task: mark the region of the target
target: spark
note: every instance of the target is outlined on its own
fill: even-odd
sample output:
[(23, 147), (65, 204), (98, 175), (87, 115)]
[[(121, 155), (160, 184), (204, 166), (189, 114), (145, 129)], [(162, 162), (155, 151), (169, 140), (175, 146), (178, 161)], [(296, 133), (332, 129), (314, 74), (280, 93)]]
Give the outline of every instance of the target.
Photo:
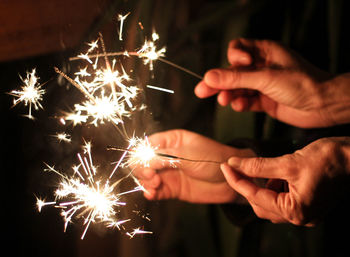
[(132, 232), (128, 232), (127, 234), (130, 238), (130, 239), (134, 237), (135, 235), (144, 234), (151, 234), (154, 232), (141, 230), (141, 228), (135, 228)]
[(166, 50), (165, 46), (158, 50), (155, 42), (159, 39), (159, 35), (153, 31), (152, 36), (152, 41), (145, 40), (143, 46), (137, 51), (128, 51), (126, 50), (122, 52), (108, 52), (95, 54), (77, 55), (79, 56), (69, 58), (70, 61), (85, 59), (90, 60), (90, 58), (96, 58), (96, 61), (101, 56), (105, 57), (120, 56), (128, 56), (126, 57), (134, 56), (138, 57), (144, 60), (145, 65), (149, 64), (151, 70), (153, 70), (153, 62), (157, 60), (164, 63), (169, 65), (186, 73), (201, 80), (204, 78), (200, 75), (186, 68), (164, 58)]
[(75, 126), (79, 124), (86, 123), (88, 118), (88, 115), (82, 115), (80, 110), (75, 113), (69, 113), (64, 117), (66, 118), (61, 118), (61, 123), (65, 125), (65, 120), (71, 121), (73, 122), (73, 126)]
[(86, 53), (84, 54), (82, 53), (78, 55), (79, 58), (84, 59), (90, 63), (91, 65), (93, 63), (90, 58), (89, 59), (88, 53)]
[(73, 74), (84, 77), (89, 76), (91, 76), (91, 74), (87, 72), (87, 67), (83, 68), (85, 69), (81, 69), (77, 72)]
[[(130, 190), (122, 192), (117, 192), (116, 187), (120, 180), (112, 184), (110, 180), (101, 178), (97, 176), (97, 168), (94, 164), (92, 159), (90, 142), (85, 142), (85, 145), (83, 146), (84, 154), (78, 154), (79, 164), (72, 167), (74, 173), (70, 176), (65, 175), (57, 170), (52, 166), (47, 165), (47, 170), (58, 174), (62, 179), (55, 191), (55, 195), (56, 201), (46, 202), (37, 197), (37, 206), (39, 213), (45, 205), (53, 205), (58, 208), (62, 209), (61, 214), (64, 220), (64, 230), (65, 232), (70, 222), (74, 219), (82, 219), (84, 228), (81, 237), (83, 239), (92, 223), (101, 223), (106, 225), (106, 227), (116, 227), (120, 230), (125, 222), (130, 221), (130, 219), (118, 219), (117, 214), (122, 206), (127, 204), (121, 200), (122, 195), (129, 194), (144, 189), (138, 185), (134, 188)], [(129, 235), (129, 231), (125, 234)]]
[(43, 207), (49, 205), (53, 205), (57, 203), (55, 201), (49, 202), (45, 202), (45, 200), (43, 200), (37, 197), (36, 199), (37, 199), (36, 205), (38, 210), (38, 212), (42, 212), (41, 211)]
[(173, 94), (174, 92), (174, 90), (171, 90), (163, 88), (150, 85), (147, 85), (147, 88), (149, 88), (165, 92)]
[(139, 50), (136, 52), (140, 55), (138, 56), (144, 60), (144, 65), (149, 64), (150, 70), (153, 70), (153, 61), (165, 56), (166, 48), (164, 47), (160, 48), (162, 49), (157, 50), (157, 47), (155, 43), (159, 38), (159, 36), (157, 33), (153, 32), (152, 35), (152, 39), (154, 40), (150, 41), (146, 40), (140, 50)]
[(40, 101), (43, 100), (43, 95), (45, 94), (45, 90), (42, 87), (38, 81), (39, 78), (36, 75), (36, 69), (33, 69), (32, 72), (27, 72), (26, 77), (27, 78), (23, 78), (20, 76), (21, 79), (24, 84), (21, 88), (21, 90), (14, 90), (9, 93), (11, 95), (17, 98), (13, 102), (13, 106), (15, 106), (19, 103), (23, 101), (25, 106), (29, 105), (29, 109), (27, 117), (31, 119), (35, 119), (32, 115), (32, 106), (34, 106), (35, 110), (38, 110), (39, 108), (43, 109), (42, 105), (41, 105)]
[(118, 20), (120, 21), (119, 36), (119, 40), (122, 41), (123, 25), (125, 20), (128, 16), (130, 13), (130, 12), (125, 15), (124, 16), (120, 14), (118, 16)]
[(69, 143), (71, 142), (71, 136), (69, 134), (63, 133), (57, 133), (55, 134), (57, 135), (53, 136), (57, 138), (59, 142), (63, 141)]
[(88, 42), (88, 46), (90, 46), (90, 47), (87, 52), (88, 53), (92, 52), (92, 51), (98, 47), (98, 39), (96, 40), (89, 43)]
[(158, 147), (153, 147), (150, 143), (147, 136), (143, 138), (134, 137), (129, 140), (130, 148), (130, 150), (128, 150), (129, 155), (124, 165), (128, 167), (131, 166), (140, 165), (144, 167), (149, 167), (150, 165), (150, 161), (154, 159), (156, 156), (155, 150), (156, 152), (157, 148)]
[[(156, 157), (155, 150), (158, 148), (151, 146), (151, 145), (147, 137), (141, 138), (133, 136), (129, 140), (129, 146), (125, 149), (110, 147), (106, 148), (109, 150), (115, 150), (124, 151), (120, 159), (119, 159), (110, 175), (110, 179), (115, 172), (120, 166), (125, 167), (129, 167), (135, 165), (142, 165), (145, 167), (149, 167), (151, 160)], [(135, 183), (142, 187), (136, 179), (135, 178)]]
[(75, 107), (76, 113), (76, 117), (79, 117), (79, 113), (83, 113), (82, 117), (90, 117), (93, 119), (89, 122), (97, 127), (99, 123), (104, 125), (105, 121), (110, 121), (117, 125), (118, 124), (123, 122), (122, 117), (129, 115), (129, 112), (126, 110), (124, 105), (119, 104), (119, 102), (112, 99), (112, 95), (105, 96), (104, 91), (102, 91), (101, 96), (95, 98), (95, 102), (86, 101), (81, 104), (76, 104)]
[[(89, 54), (91, 47), (87, 53), (78, 55), (78, 58), (88, 61), (87, 66), (74, 73), (77, 76), (73, 79), (55, 67), (56, 72), (61, 75), (81, 92), (88, 99), (74, 105), (74, 111), (66, 115), (65, 120), (72, 120), (74, 126), (79, 124), (88, 123), (92, 124), (96, 127), (107, 122), (111, 122), (116, 126), (123, 124), (123, 119), (130, 117), (133, 112), (140, 109), (144, 106), (135, 106), (133, 100), (139, 95), (140, 89), (138, 86), (130, 85), (132, 80), (121, 64), (117, 70), (117, 62), (114, 58), (111, 63), (105, 55), (106, 67), (96, 67), (90, 63), (92, 57)], [(102, 49), (105, 49), (102, 34), (99, 39), (93, 42), (94, 50), (99, 43)], [(125, 137), (126, 135), (124, 127), (118, 129)]]

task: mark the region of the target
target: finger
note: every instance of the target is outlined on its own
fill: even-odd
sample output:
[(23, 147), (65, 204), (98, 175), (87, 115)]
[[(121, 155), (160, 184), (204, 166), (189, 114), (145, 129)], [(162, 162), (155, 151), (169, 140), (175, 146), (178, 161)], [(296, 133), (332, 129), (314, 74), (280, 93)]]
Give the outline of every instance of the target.
[(247, 66), (252, 64), (252, 58), (250, 54), (246, 51), (243, 48), (243, 44), (242, 39), (238, 39), (230, 41), (227, 52), (227, 57), (230, 64), (234, 66)]
[(246, 158), (242, 157), (231, 157), (228, 161), (228, 165), (232, 167), (232, 168), (249, 177), (260, 178), (268, 178), (283, 179), (288, 181), (292, 176), (297, 174), (297, 164), (293, 159), (292, 155), (283, 155), (285, 156), (271, 158), (255, 157)]
[(152, 178), (152, 177), (156, 175), (156, 173), (155, 169), (147, 168), (136, 168), (132, 170), (132, 172), (138, 179), (143, 180), (148, 180)]
[(240, 175), (231, 168), (228, 164), (225, 163), (220, 166), (223, 173), (226, 179), (230, 186), (240, 194), (246, 198), (252, 205), (256, 205), (265, 210), (264, 217), (269, 218), (268, 213), (270, 212), (274, 215), (284, 217), (284, 213), (290, 212), (290, 210), (285, 209), (290, 206), (285, 204), (282, 210), (281, 203), (286, 202), (287, 194), (285, 193), (277, 193), (271, 190), (263, 188), (258, 187), (252, 182)]
[(205, 73), (203, 81), (207, 86), (217, 90), (229, 90), (241, 88), (253, 89), (257, 90), (262, 91), (266, 85), (271, 84), (272, 80), (276, 78), (278, 73), (274, 74), (273, 75), (274, 71), (267, 69), (257, 70), (251, 71), (236, 69), (212, 69)]
[(207, 84), (203, 81), (202, 81), (198, 83), (194, 90), (195, 95), (199, 98), (206, 98), (214, 95), (218, 93), (220, 91), (218, 90), (213, 88), (206, 85)]
[(156, 200), (156, 198), (157, 190), (156, 190), (152, 188), (150, 189), (146, 189), (146, 191), (144, 191), (144, 197), (149, 200)]
[(262, 219), (270, 220), (273, 223), (286, 223), (288, 222), (286, 219), (279, 215), (277, 215), (271, 212), (267, 211), (263, 208), (255, 204), (251, 203), (250, 203), (256, 216)]
[[(148, 137), (149, 141), (150, 142), (152, 146), (156, 147), (161, 150), (165, 149), (168, 150), (180, 148), (184, 143), (185, 142), (187, 137), (193, 138), (194, 136), (198, 136), (196, 133), (188, 131), (181, 129), (175, 129), (171, 130), (160, 132), (155, 133)], [(167, 154), (171, 154), (173, 153), (169, 153)]]
[(145, 180), (141, 179), (140, 180), (141, 185), (145, 188), (148, 189), (152, 188), (155, 189), (159, 187), (161, 183), (161, 179), (159, 175), (156, 175), (154, 176), (150, 179)]
[[(237, 111), (242, 111), (249, 108), (248, 103), (249, 105), (249, 100), (258, 96), (259, 94), (256, 90), (242, 89), (236, 89), (234, 90), (223, 90), (218, 94), (217, 99), (219, 104), (223, 106), (225, 106), (231, 103), (236, 102), (237, 107), (240, 103), (242, 106), (242, 109)], [(239, 108), (237, 109), (241, 109), (241, 108)]]
[(232, 101), (233, 97), (232, 92), (227, 90), (224, 90), (222, 91), (218, 94), (217, 99), (218, 103), (222, 106), (226, 106)]

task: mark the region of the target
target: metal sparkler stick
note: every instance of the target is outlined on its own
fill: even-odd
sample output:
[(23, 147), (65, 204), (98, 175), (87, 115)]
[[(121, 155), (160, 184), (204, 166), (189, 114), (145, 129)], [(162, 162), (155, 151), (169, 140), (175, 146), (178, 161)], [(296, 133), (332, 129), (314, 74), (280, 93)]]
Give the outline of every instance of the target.
[[(125, 51), (123, 52), (109, 52), (102, 54), (92, 54), (87, 56), (87, 57), (92, 58), (104, 57), (121, 56), (133, 56), (142, 57), (142, 55), (140, 53), (136, 52), (131, 52)], [(203, 79), (203, 76), (200, 75), (186, 68), (168, 60), (161, 57), (158, 57), (157, 60), (172, 66), (193, 76), (201, 80)], [(81, 60), (82, 58), (78, 56), (77, 57), (73, 57), (69, 58), (70, 61)]]
[[(155, 152), (154, 154), (158, 156), (170, 159), (187, 161), (192, 162), (204, 162), (209, 163), (220, 164), (223, 162), (211, 160), (197, 159), (193, 159), (181, 157), (173, 155), (163, 153)], [(125, 153), (130, 152), (132, 152), (132, 149), (128, 148), (121, 148), (113, 146), (107, 146), (107, 150), (123, 151), (124, 152), (123, 156), (125, 156)]]

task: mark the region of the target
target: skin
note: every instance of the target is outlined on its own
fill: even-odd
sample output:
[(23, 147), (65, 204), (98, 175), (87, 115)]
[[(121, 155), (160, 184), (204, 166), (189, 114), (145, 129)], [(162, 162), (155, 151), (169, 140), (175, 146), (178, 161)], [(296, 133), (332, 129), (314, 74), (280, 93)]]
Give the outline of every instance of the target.
[[(228, 161), (220, 165), (222, 174), (216, 165), (205, 163), (196, 163), (183, 161), (175, 168), (160, 162), (152, 163), (150, 169), (136, 168), (135, 173), (149, 192), (144, 195), (149, 199), (166, 199), (173, 198), (196, 203), (221, 203), (237, 201), (241, 195), (249, 202), (258, 217), (277, 223), (289, 222), (297, 225), (312, 226), (325, 216), (344, 196), (349, 195), (350, 149), (350, 137), (345, 137), (320, 139), (291, 154), (273, 158), (256, 157), (251, 151), (234, 149), (188, 131), (177, 131), (161, 132), (150, 137), (152, 145), (159, 145), (160, 152), (196, 159)], [(216, 95), (220, 105), (230, 105), (236, 111), (252, 111), (265, 112), (274, 118), (294, 126), (305, 128), (327, 127), (350, 122), (350, 73), (333, 76), (316, 68), (292, 51), (272, 41), (238, 39), (230, 42), (228, 49), (228, 60), (231, 66), (225, 69), (214, 69), (207, 72), (203, 80), (195, 87), (195, 93), (200, 99)], [(267, 179), (267, 183), (262, 187), (253, 182), (256, 178)]]
[[(224, 203), (236, 201), (239, 195), (230, 187), (221, 171), (219, 163), (192, 162), (182, 160), (173, 167), (167, 160), (153, 160), (148, 168), (138, 167), (134, 167), (133, 173), (140, 181), (147, 191), (144, 194), (146, 198), (150, 200), (173, 199), (178, 199), (194, 203)], [(157, 152), (198, 160), (212, 160), (221, 162), (226, 160), (231, 156), (256, 156), (250, 149), (239, 149), (227, 146), (195, 133), (184, 130), (171, 130), (150, 135), (149, 139), (151, 145), (159, 147)]]
[[(246, 198), (253, 208), (258, 217), (269, 220), (275, 223), (281, 223), (288, 222), (298, 225), (311, 226), (317, 223), (321, 219), (337, 204), (345, 197), (349, 194), (350, 150), (350, 139), (346, 137), (340, 137), (338, 138), (326, 138), (320, 139), (299, 150), (294, 153), (275, 158), (265, 158), (257, 157), (249, 158), (231, 157), (228, 162), (221, 165), (222, 171), (231, 187)], [(270, 179), (266, 187), (259, 187), (246, 178), (266, 178)], [(283, 182), (287, 186), (287, 190), (278, 190), (268, 185), (276, 181), (279, 183)]]
[[(327, 127), (350, 122), (350, 73), (333, 76), (316, 68), (292, 51), (272, 41), (238, 39), (230, 42), (227, 54), (230, 67), (225, 69), (214, 69), (207, 72), (203, 80), (195, 87), (195, 93), (200, 99), (216, 95), (219, 103), (224, 106), (229, 105), (236, 111), (251, 111), (264, 112), (281, 121), (291, 125), (303, 128)], [(326, 138), (318, 140), (293, 154), (274, 158), (245, 158), (231, 157), (221, 168), (229, 184), (239, 193), (247, 199), (258, 216), (276, 223), (288, 222), (293, 224), (309, 226), (313, 225), (325, 215), (343, 196), (348, 194), (349, 176), (349, 137), (341, 138)], [(258, 186), (251, 182), (252, 178), (264, 178), (269, 180), (264, 188)]]
[(346, 86), (350, 83), (350, 73), (344, 74), (334, 77), (329, 74), (318, 69), (303, 59), (299, 55), (275, 42), (264, 40), (257, 40), (237, 39), (230, 42), (227, 53), (228, 59), (231, 66), (225, 69), (212, 69), (205, 74), (204, 79), (195, 87), (195, 94), (200, 98), (206, 98), (216, 94), (219, 104), (225, 106), (230, 104), (235, 111), (250, 111), (265, 112), (274, 118), (291, 125), (304, 128), (326, 127), (350, 122), (350, 116), (347, 112), (350, 108), (350, 87)]

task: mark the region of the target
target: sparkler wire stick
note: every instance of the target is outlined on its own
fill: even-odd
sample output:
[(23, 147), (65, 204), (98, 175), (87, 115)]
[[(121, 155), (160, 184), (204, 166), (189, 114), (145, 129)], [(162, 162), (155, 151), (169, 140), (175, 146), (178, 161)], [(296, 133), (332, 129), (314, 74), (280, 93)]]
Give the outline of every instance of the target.
[(188, 69), (174, 63), (166, 59), (159, 57), (158, 60), (163, 62), (174, 67), (187, 73), (201, 80), (203, 80), (203, 76), (200, 75), (189, 70)]
[(62, 76), (74, 86), (79, 90), (90, 100), (94, 103), (96, 103), (96, 101), (94, 97), (83, 87), (80, 85), (75, 81), (68, 76), (63, 72), (56, 67), (54, 67), (55, 72)]
[[(133, 56), (142, 57), (142, 54), (141, 54), (137, 52), (131, 52), (125, 51), (123, 52), (107, 52), (104, 54), (92, 54), (87, 56), (87, 57), (92, 58), (96, 58), (106, 56), (104, 57), (111, 56)], [(203, 76), (191, 71), (190, 70), (161, 57), (158, 57), (157, 60), (172, 66), (193, 76), (201, 80), (203, 79)], [(83, 59), (82, 58), (78, 56), (77, 57), (73, 57), (69, 58), (70, 61), (79, 60)]]
[(211, 160), (197, 159), (191, 159), (177, 156), (173, 155), (166, 154), (162, 153), (155, 153), (156, 155), (167, 158), (171, 159), (182, 160), (192, 162), (204, 162), (209, 163), (220, 164), (223, 162)]
[[(166, 158), (171, 159), (187, 161), (192, 162), (204, 162), (209, 163), (220, 164), (223, 162), (213, 160), (195, 159), (186, 158), (173, 155), (163, 153), (155, 152), (155, 155)], [(107, 150), (113, 150), (120, 151), (124, 151), (123, 157), (127, 152), (131, 152), (133, 150), (128, 148), (126, 149), (120, 148), (112, 146), (107, 146)]]

